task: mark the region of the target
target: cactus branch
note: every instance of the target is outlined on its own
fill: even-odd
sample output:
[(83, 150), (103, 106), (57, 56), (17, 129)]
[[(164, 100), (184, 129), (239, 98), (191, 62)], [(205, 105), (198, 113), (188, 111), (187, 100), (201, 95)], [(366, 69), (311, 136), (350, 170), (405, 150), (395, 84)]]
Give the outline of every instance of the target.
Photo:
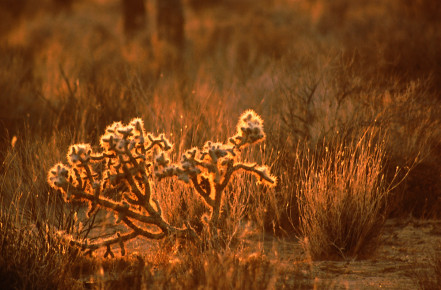
[(257, 164), (250, 165), (242, 164), (237, 164), (233, 167), (232, 171), (243, 170), (252, 173), (256, 175), (260, 178), (260, 182), (264, 183), (266, 182), (270, 184), (268, 185), (275, 185), (276, 181), (276, 178), (272, 176), (267, 173), (268, 169), (264, 167), (257, 168)]
[(211, 188), (209, 184), (207, 181), (208, 184), (205, 184), (205, 188), (201, 188), (203, 187), (201, 186), (204, 181), (206, 181), (205, 179), (199, 183), (197, 179), (197, 177), (192, 177), (191, 180), (193, 186), (200, 195), (209, 206), (213, 207), (214, 205), (214, 201), (211, 197), (210, 199)]
[(138, 236), (139, 235), (137, 232), (133, 231), (133, 232), (118, 236), (114, 238), (110, 238), (97, 243), (89, 244), (86, 242), (83, 243), (75, 240), (71, 240), (69, 244), (80, 247), (83, 250), (87, 250), (90, 252), (92, 252), (100, 248), (105, 247), (109, 247), (114, 244), (118, 244), (122, 241), (123, 242), (125, 242), (134, 238)]

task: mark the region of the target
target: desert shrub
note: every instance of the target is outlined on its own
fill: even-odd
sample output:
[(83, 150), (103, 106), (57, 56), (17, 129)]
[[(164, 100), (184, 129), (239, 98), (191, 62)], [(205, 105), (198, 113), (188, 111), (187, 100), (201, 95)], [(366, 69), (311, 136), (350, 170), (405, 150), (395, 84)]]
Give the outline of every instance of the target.
[(441, 193), (439, 176), (441, 175), (441, 167), (439, 166), (441, 158), (440, 151), (441, 140), (440, 121), (439, 117), (441, 107), (428, 90), (429, 86), (425, 81), (411, 83), (403, 90), (391, 93), (387, 92), (383, 94), (381, 103), (384, 107), (378, 119), (381, 125), (389, 130), (388, 146), (389, 171), (393, 171), (396, 166), (404, 167), (415, 164), (404, 181), (391, 195), (390, 209), (392, 216), (401, 216), (411, 214), (417, 218), (428, 217), (439, 217), (438, 213), (440, 208), (439, 197)]
[(313, 259), (359, 257), (368, 253), (374, 248), (376, 239), (380, 236), (382, 226), (386, 218), (386, 202), (393, 185), (384, 175), (385, 149), (385, 142), (381, 134), (373, 129), (369, 129), (361, 137), (349, 141), (337, 136), (334, 140), (325, 141), (312, 150), (298, 150), (296, 165), (301, 172), (297, 187), (297, 198), (299, 207), (300, 223), (300, 230), (304, 238), (303, 242), (306, 249), (311, 255)]
[(236, 134), (230, 138), (226, 144), (208, 141), (202, 149), (192, 148), (182, 155), (180, 163), (171, 163), (168, 154), (173, 147), (163, 134), (156, 136), (145, 132), (142, 120), (138, 118), (133, 119), (127, 126), (118, 121), (106, 128), (106, 132), (100, 139), (101, 151), (94, 151), (89, 144), (78, 144), (70, 146), (67, 156), (69, 164), (58, 163), (49, 170), (48, 181), (51, 186), (61, 191), (66, 201), (86, 201), (89, 205), (89, 216), (99, 207), (115, 213), (117, 223), (123, 222), (128, 231), (124, 233), (117, 232), (116, 237), (91, 243), (87, 241), (71, 240), (71, 244), (78, 246), (90, 253), (99, 248), (106, 247), (105, 257), (114, 256), (111, 246), (115, 244), (121, 248), (121, 255), (125, 254), (125, 242), (140, 236), (151, 239), (161, 239), (167, 236), (185, 237), (197, 241), (201, 235), (196, 232), (188, 222), (182, 227), (175, 227), (164, 219), (160, 203), (153, 197), (152, 184), (166, 178), (175, 176), (180, 180), (191, 185), (210, 210), (209, 216), (199, 216), (206, 229), (201, 233), (208, 237), (207, 241), (217, 246), (219, 231), (222, 223), (221, 214), (224, 191), (236, 171), (243, 171), (252, 173), (258, 177), (261, 183), (272, 185), (276, 182), (274, 177), (270, 175), (268, 167), (239, 162), (237, 158), (244, 147), (261, 141), (265, 138), (262, 119), (254, 111), (248, 110), (240, 116)]
[[(345, 138), (353, 138), (363, 133), (366, 127), (374, 126), (388, 132), (385, 148), (387, 152), (387, 162), (385, 168), (386, 178), (393, 178), (397, 165), (401, 168), (412, 167), (406, 179), (389, 196), (389, 212), (394, 216), (406, 215), (410, 213), (417, 217), (435, 217), (439, 211), (439, 177), (440, 173), (439, 160), (440, 132), (439, 128), (440, 105), (430, 88), (431, 78), (407, 83), (390, 83), (391, 80), (373, 81), (370, 76), (365, 76), (366, 70), (360, 70), (358, 64), (349, 62), (341, 54), (326, 56), (322, 61), (327, 65), (317, 66), (310, 58), (294, 61), (294, 56), (281, 63), (279, 82), (276, 87), (280, 93), (280, 105), (274, 103), (280, 115), (272, 117), (279, 120), (280, 128), (272, 129), (271, 143), (280, 153), (277, 157), (276, 174), (280, 175), (281, 185), (286, 184), (290, 193), (281, 194), (285, 204), (296, 205), (296, 187), (291, 180), (296, 180), (299, 173), (291, 166), (296, 157), (292, 148), (299, 142), (309, 142), (311, 149), (324, 138), (333, 139), (336, 133)], [(294, 207), (290, 206), (291, 210), (283, 215), (284, 224), (289, 226), (289, 216), (296, 216)]]
[[(47, 168), (59, 157), (53, 143), (44, 138), (35, 136), (26, 130), (13, 145), (9, 143), (2, 155), (2, 163), (0, 167), (0, 182), (1, 186), (0, 207), (0, 283), (4, 289), (34, 289), (81, 288), (79, 282), (72, 280), (71, 266), (75, 265), (78, 261), (77, 250), (73, 249), (61, 239), (57, 233), (58, 229), (77, 236), (75, 213), (63, 205), (62, 199), (57, 195), (49, 192), (49, 187), (45, 180)], [(59, 134), (56, 139), (63, 144), (64, 134)], [(87, 221), (83, 229), (87, 229), (90, 225)], [(28, 136), (28, 138), (21, 138), (21, 136)]]

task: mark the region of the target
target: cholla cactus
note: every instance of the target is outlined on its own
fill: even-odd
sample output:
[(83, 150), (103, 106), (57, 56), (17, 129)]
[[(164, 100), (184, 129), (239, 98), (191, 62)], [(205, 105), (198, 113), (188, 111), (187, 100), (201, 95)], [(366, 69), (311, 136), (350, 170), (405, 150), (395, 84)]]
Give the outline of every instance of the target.
[[(106, 255), (112, 255), (111, 245), (116, 244), (120, 246), (123, 256), (125, 252), (124, 243), (129, 240), (141, 236), (152, 239), (158, 239), (172, 235), (198, 240), (198, 234), (188, 225), (183, 228), (178, 228), (171, 225), (163, 218), (159, 201), (152, 199), (152, 185), (154, 177), (158, 180), (175, 176), (184, 182), (192, 185), (211, 210), (209, 221), (210, 228), (215, 229), (218, 222), (223, 192), (235, 172), (241, 170), (255, 174), (261, 182), (270, 186), (275, 184), (276, 179), (270, 175), (268, 167), (242, 163), (237, 161), (241, 148), (264, 140), (263, 120), (252, 110), (245, 112), (240, 118), (236, 135), (230, 138), (227, 144), (208, 141), (202, 149), (192, 148), (183, 154), (179, 163), (172, 165), (167, 154), (173, 147), (163, 134), (156, 136), (145, 132), (142, 120), (138, 118), (133, 119), (127, 126), (118, 121), (106, 128), (105, 133), (100, 140), (101, 149), (98, 153), (88, 144), (78, 144), (70, 146), (67, 156), (68, 166), (58, 162), (48, 173), (48, 184), (62, 192), (66, 201), (79, 200), (88, 202), (90, 207), (89, 214), (98, 207), (114, 212), (119, 221), (123, 222), (130, 231), (124, 234), (118, 233), (116, 237), (94, 243), (72, 240), (71, 244), (79, 246), (91, 253), (98, 248), (107, 247)], [(149, 230), (153, 225), (156, 231)], [(115, 192), (119, 193), (116, 197)]]
[(193, 148), (184, 153), (179, 164), (173, 164), (164, 166), (158, 163), (156, 167), (156, 175), (159, 179), (176, 175), (179, 179), (191, 184), (211, 209), (211, 215), (209, 218), (209, 223), (212, 227), (216, 227), (219, 217), (223, 192), (231, 179), (232, 175), (239, 170), (247, 171), (257, 176), (260, 182), (266, 185), (272, 186), (276, 184), (276, 178), (269, 174), (269, 169), (265, 166), (257, 166), (257, 164), (249, 164), (238, 162), (237, 160), (240, 154), (240, 149), (249, 145), (255, 144), (264, 140), (265, 136), (262, 118), (252, 110), (248, 110), (243, 113), (240, 118), (237, 127), (236, 135), (230, 138), (228, 144), (217, 143), (210, 141), (206, 142), (202, 149)]

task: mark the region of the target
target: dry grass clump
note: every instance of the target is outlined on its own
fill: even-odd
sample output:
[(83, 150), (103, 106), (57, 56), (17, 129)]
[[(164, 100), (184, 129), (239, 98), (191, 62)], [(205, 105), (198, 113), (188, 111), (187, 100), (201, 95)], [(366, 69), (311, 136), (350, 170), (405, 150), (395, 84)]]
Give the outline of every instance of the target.
[[(43, 289), (66, 288), (81, 289), (82, 285), (71, 277), (71, 267), (81, 260), (77, 250), (72, 249), (58, 236), (57, 231), (61, 229), (74, 235), (74, 228), (79, 226), (72, 211), (64, 207), (59, 196), (48, 193), (48, 188), (46, 183), (41, 181), (40, 169), (47, 167), (47, 162), (53, 162), (42, 156), (57, 155), (56, 150), (50, 146), (55, 144), (46, 139), (34, 136), (28, 131), (28, 138), (15, 140), (12, 146), (8, 143), (6, 150), (2, 152), (2, 162), (0, 168), (0, 182), (1, 186), (0, 205), (0, 279), (2, 287), (6, 289)], [(63, 142), (61, 134), (58, 142)], [(26, 166), (29, 170), (23, 170)]]
[(386, 218), (387, 208), (387, 199), (392, 187), (391, 182), (386, 179), (384, 170), (385, 162), (385, 142), (382, 135), (374, 129), (368, 129), (363, 135), (356, 139), (347, 141), (339, 137), (329, 141), (325, 141), (312, 150), (298, 150), (295, 166), (301, 168), (297, 188), (297, 195), (300, 219), (300, 231), (304, 238), (304, 247), (309, 252), (313, 259), (346, 258), (356, 258), (370, 252), (374, 248), (376, 240), (380, 235), (382, 226)]
[(81, 284), (77, 281), (73, 280), (71, 274), (71, 265), (76, 262), (77, 253), (67, 245), (61, 241), (54, 231), (49, 229), (48, 225), (39, 222), (35, 223), (28, 221), (22, 216), (24, 212), (17, 212), (15, 208), (20, 201), (17, 199), (11, 202), (9, 209), (0, 209), (0, 281), (4, 289), (47, 289), (64, 288), (81, 289)]

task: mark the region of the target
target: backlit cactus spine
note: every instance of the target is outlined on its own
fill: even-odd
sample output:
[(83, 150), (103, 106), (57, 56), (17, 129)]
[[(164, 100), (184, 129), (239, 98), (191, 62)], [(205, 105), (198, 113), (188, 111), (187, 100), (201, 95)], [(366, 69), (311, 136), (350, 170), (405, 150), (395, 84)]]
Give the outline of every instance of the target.
[[(100, 140), (101, 152), (95, 152), (89, 144), (78, 144), (70, 146), (67, 156), (68, 164), (58, 163), (49, 170), (48, 181), (52, 187), (61, 191), (66, 201), (78, 200), (87, 202), (90, 207), (89, 214), (98, 207), (114, 212), (118, 222), (122, 221), (130, 231), (112, 238), (93, 243), (72, 240), (71, 243), (91, 253), (98, 248), (107, 247), (106, 255), (113, 255), (110, 245), (117, 244), (121, 247), (121, 254), (125, 253), (124, 243), (129, 240), (141, 236), (151, 239), (160, 239), (171, 235), (198, 240), (198, 235), (188, 224), (183, 228), (178, 228), (171, 225), (163, 218), (160, 203), (152, 198), (152, 189), (151, 184), (154, 177), (160, 180), (164, 178), (177, 176), (179, 180), (192, 185), (211, 210), (209, 225), (211, 229), (217, 228), (223, 192), (235, 172), (242, 170), (255, 174), (261, 182), (271, 186), (275, 184), (276, 179), (270, 175), (268, 167), (242, 163), (237, 161), (241, 148), (260, 142), (265, 138), (262, 119), (253, 111), (249, 110), (241, 115), (237, 128), (237, 132), (226, 144), (207, 141), (202, 149), (192, 148), (183, 154), (179, 163), (171, 164), (167, 154), (173, 147), (163, 134), (156, 136), (145, 132), (142, 120), (138, 118), (133, 119), (127, 126), (118, 121), (106, 128), (105, 133)], [(152, 225), (158, 230), (150, 231)]]

